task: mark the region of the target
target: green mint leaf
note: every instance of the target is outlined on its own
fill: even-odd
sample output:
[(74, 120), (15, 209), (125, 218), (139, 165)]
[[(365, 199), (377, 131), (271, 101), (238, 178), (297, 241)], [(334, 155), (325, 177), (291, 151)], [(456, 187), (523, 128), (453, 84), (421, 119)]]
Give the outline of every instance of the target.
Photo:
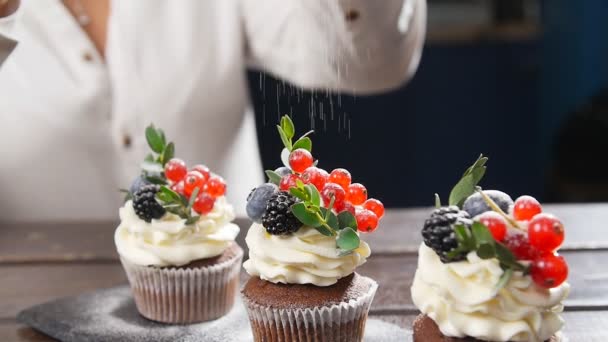
[(317, 213), (307, 209), (305, 204), (300, 202), (301, 203), (296, 203), (291, 206), (291, 210), (294, 215), (302, 224), (313, 227), (319, 227), (324, 223), (320, 219)]
[(321, 225), (320, 226), (314, 227), (318, 232), (325, 236), (335, 236), (335, 233), (326, 227)]
[(194, 216), (187, 218), (185, 223), (186, 225), (190, 225), (196, 223), (200, 218), (200, 216)]
[(495, 246), (497, 258), (500, 262), (509, 265), (517, 264), (517, 260), (515, 256), (513, 254), (507, 247), (500, 243), (496, 243)]
[(153, 154), (149, 153), (150, 154), (147, 154), (144, 160), (146, 162), (155, 162), (155, 159)]
[(296, 141), (293, 145), (293, 149), (296, 150), (296, 149), (300, 148), (310, 151), (308, 152), (312, 152), (312, 141), (311, 139), (307, 137), (303, 137)]
[(299, 179), (296, 179), (296, 184), (297, 188), (303, 190), (305, 185), (303, 181)]
[(354, 230), (357, 230), (357, 224), (356, 219), (354, 215), (348, 211), (342, 211), (344, 212), (339, 213), (337, 217), (338, 218), (339, 226), (340, 229), (351, 228)]
[(496, 242), (495, 241), (492, 235), (487, 227), (483, 224), (479, 222), (474, 222), (471, 228), (472, 233), (477, 243), (477, 247), (483, 244), (493, 244)]
[(437, 208), (441, 208), (441, 200), (439, 194), (435, 193), (435, 207)]
[(162, 138), (160, 134), (159, 136), (158, 130), (154, 127), (153, 123), (146, 128), (145, 133), (146, 139), (150, 148), (155, 152), (161, 154), (164, 148), (163, 136)]
[(496, 255), (496, 251), (494, 245), (494, 244), (487, 243), (483, 243), (478, 246), (476, 253), (482, 259), (490, 259), (495, 257)]
[(295, 133), (295, 128), (293, 122), (289, 116), (288, 115), (284, 115), (281, 119), (280, 125), (283, 130), (287, 138), (290, 140), (294, 137)]
[(305, 202), (307, 202), (308, 201), (307, 194), (302, 190), (301, 189), (292, 187), (289, 190), (290, 193), (297, 198)]
[(500, 278), (496, 286), (495, 290), (497, 291), (503, 288), (507, 285), (511, 278), (513, 274), (513, 270), (511, 269), (506, 269)]
[(344, 251), (350, 251), (354, 250), (358, 248), (360, 244), (360, 239), (356, 232), (351, 228), (349, 227), (344, 229), (339, 232), (337, 240), (337, 244), (338, 248)]
[(335, 231), (341, 230), (340, 229), (338, 218), (332, 211), (322, 207), (320, 209), (322, 215), (325, 219), (326, 224), (332, 229)]
[(167, 145), (166, 145), (161, 155), (161, 161), (163, 166), (170, 160), (174, 157), (175, 153), (175, 146), (173, 142), (171, 142)]
[(315, 186), (311, 184), (306, 184), (308, 185), (305, 185), (304, 189), (308, 195), (309, 198), (311, 203), (315, 206), (320, 206), (321, 204), (321, 199), (320, 194), (319, 192)]
[(473, 194), (475, 190), (475, 186), (474, 179), (473, 175), (469, 174), (461, 179), (454, 187), (451, 192), (449, 198), (449, 205), (455, 205), (461, 207), (464, 202), (469, 196)]
[(160, 138), (163, 145), (166, 145), (166, 139), (165, 134), (163, 130), (159, 128), (157, 128), (157, 133)]
[(266, 170), (265, 172), (270, 182), (276, 185), (279, 185), (281, 180), (281, 176), (277, 173), (271, 170)]
[(474, 193), (477, 185), (481, 180), (485, 174), (486, 169), (485, 165), (488, 159), (482, 155), (481, 155), (472, 166), (467, 169), (459, 181), (452, 190), (449, 197), (449, 205), (455, 205), (461, 207), (465, 200)]
[(279, 133), (281, 139), (285, 148), (290, 152), (293, 150), (293, 145), (292, 147), (291, 139), (289, 139), (284, 131), (281, 127), (277, 125), (277, 129)]
[(186, 198), (166, 186), (161, 186), (159, 192), (157, 195), (162, 193), (163, 195), (160, 196), (166, 196), (169, 200), (163, 202), (170, 203), (178, 203), (184, 205), (182, 206), (187, 206), (188, 202), (183, 200)]
[(201, 189), (198, 187), (196, 187), (192, 193), (188, 202), (188, 204), (186, 210), (188, 214), (190, 213), (194, 203)]
[(145, 177), (145, 179), (149, 182), (153, 184), (162, 185), (166, 185), (167, 183), (168, 182), (164, 179), (160, 177), (155, 176), (146, 174)]

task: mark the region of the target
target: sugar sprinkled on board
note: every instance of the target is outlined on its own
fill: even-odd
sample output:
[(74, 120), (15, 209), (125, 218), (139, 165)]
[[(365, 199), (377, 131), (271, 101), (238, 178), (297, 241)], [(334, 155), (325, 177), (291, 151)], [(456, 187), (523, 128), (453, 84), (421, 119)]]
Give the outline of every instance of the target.
[[(222, 318), (209, 322), (190, 325), (167, 325), (149, 321), (138, 314), (129, 289), (126, 285), (114, 288), (101, 290), (92, 293), (57, 300), (24, 310), (18, 316), (19, 321), (62, 341), (131, 341), (136, 342), (151, 341), (205, 341), (212, 342), (253, 341), (246, 310), (239, 299), (232, 311)], [(392, 324), (373, 319), (367, 319), (365, 341), (372, 342), (411, 341), (411, 333)]]

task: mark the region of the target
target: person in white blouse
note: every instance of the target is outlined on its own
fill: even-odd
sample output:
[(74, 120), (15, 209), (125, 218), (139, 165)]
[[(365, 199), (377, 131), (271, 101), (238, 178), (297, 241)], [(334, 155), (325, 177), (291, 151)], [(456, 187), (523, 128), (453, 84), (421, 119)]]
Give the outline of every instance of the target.
[(190, 165), (201, 162), (225, 177), (228, 184), (228, 198), (242, 214), (246, 196), (263, 177), (257, 144), (254, 119), (248, 97), (246, 67), (258, 68), (305, 89), (326, 89), (357, 94), (380, 92), (399, 86), (410, 78), (418, 66), (426, 29), (426, 0), (114, 0), (0, 0), (0, 194), (0, 221), (79, 220), (115, 220), (122, 196), (116, 189), (130, 185), (148, 148), (142, 131), (152, 121), (176, 142), (177, 153)]

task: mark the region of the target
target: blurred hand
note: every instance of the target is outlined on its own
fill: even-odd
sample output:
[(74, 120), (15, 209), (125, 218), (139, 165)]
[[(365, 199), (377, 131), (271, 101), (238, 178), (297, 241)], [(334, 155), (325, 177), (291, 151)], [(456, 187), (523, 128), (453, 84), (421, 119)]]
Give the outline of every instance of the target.
[(8, 16), (14, 13), (19, 6), (20, 2), (20, 0), (0, 0), (0, 18), (3, 17)]

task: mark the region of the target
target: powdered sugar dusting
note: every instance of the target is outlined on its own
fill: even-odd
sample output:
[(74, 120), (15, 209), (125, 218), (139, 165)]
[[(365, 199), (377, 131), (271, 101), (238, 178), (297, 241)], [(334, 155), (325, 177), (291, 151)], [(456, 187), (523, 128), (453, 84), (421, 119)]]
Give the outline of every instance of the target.
[[(19, 314), (18, 320), (62, 341), (130, 341), (134, 342), (147, 341), (196, 341), (221, 342), (252, 341), (252, 336), (246, 311), (241, 301), (237, 300), (232, 311), (218, 320), (194, 325), (168, 325), (152, 322), (138, 315), (129, 287), (121, 286), (78, 296), (61, 299), (27, 309)], [(411, 341), (411, 333), (392, 324), (373, 319), (368, 319), (366, 328), (365, 341), (376, 342)]]

